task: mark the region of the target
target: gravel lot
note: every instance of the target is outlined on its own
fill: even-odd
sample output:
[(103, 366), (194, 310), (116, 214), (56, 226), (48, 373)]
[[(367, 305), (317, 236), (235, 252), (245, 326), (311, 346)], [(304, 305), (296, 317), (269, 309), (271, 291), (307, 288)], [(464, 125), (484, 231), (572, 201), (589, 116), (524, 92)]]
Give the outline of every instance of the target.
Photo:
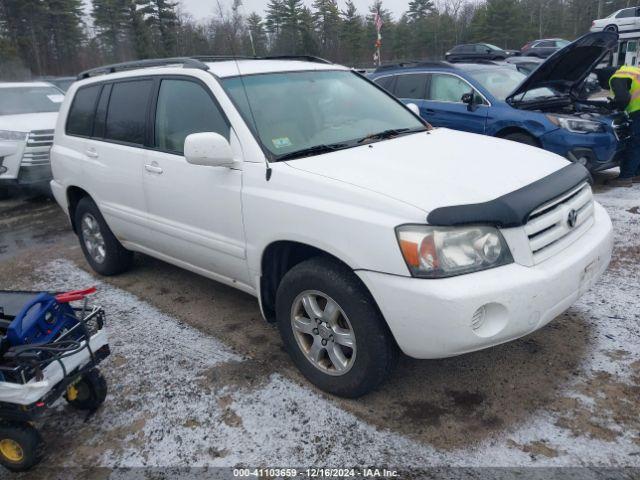
[[(612, 190), (597, 186), (597, 198), (610, 213), (617, 233), (613, 264), (599, 283), (572, 308), (539, 332), (499, 347), (446, 360), (420, 361), (402, 357), (394, 377), (376, 392), (356, 401), (331, 398), (311, 387), (289, 363), (275, 328), (262, 321), (256, 301), (248, 295), (147, 257), (137, 256), (135, 270), (116, 278), (102, 279), (91, 274), (64, 216), (55, 203), (41, 198), (23, 198), (0, 202), (0, 289), (74, 289), (96, 284), (100, 289), (95, 301), (106, 308), (113, 355), (101, 367), (109, 382), (110, 394), (103, 408), (86, 418), (61, 402), (42, 422), (41, 430), (50, 447), (44, 465), (23, 478), (52, 478), (46, 467), (78, 467), (86, 478), (108, 478), (113, 467), (248, 466), (386, 466), (398, 468), (445, 466), (538, 467), (640, 467), (640, 184), (632, 188)], [(638, 470), (615, 474), (636, 479)], [(587, 478), (583, 470), (575, 478)]]

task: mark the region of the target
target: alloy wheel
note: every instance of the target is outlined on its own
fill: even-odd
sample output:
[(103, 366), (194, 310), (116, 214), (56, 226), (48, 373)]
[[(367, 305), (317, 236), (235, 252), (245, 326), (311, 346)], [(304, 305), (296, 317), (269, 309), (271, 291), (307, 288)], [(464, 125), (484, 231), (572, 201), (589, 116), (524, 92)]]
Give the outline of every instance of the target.
[(291, 312), (291, 325), (297, 344), (309, 362), (315, 367), (324, 373), (335, 376), (345, 375), (353, 366), (356, 356), (356, 340), (354, 331), (348, 318), (337, 302), (327, 295), (318, 291), (304, 291), (294, 300)]
[(81, 228), (84, 244), (91, 258), (97, 263), (101, 264), (105, 261), (106, 255), (106, 246), (99, 224), (94, 216), (89, 213), (87, 213), (82, 217)]

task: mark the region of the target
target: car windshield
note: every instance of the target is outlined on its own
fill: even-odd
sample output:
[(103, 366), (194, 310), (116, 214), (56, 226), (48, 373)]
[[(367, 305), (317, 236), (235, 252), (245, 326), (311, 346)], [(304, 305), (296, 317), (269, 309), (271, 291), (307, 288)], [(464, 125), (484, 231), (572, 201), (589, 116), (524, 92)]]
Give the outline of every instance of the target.
[(501, 48), (491, 44), (482, 44), (485, 46), (493, 50), (501, 50)]
[[(488, 70), (474, 71), (469, 73), (497, 99), (504, 101), (523, 81), (528, 76), (518, 70), (503, 68), (496, 68)], [(544, 97), (552, 97), (556, 95), (554, 91), (548, 88), (544, 87), (530, 90), (526, 94), (526, 100), (532, 100)]]
[(425, 130), (426, 126), (407, 109), (377, 87), (350, 71), (306, 71), (302, 72), (270, 73), (223, 79), (223, 85), (249, 125), (253, 126), (261, 143), (274, 159), (301, 157), (341, 148), (347, 148), (369, 142)]
[(23, 86), (19, 87), (8, 87), (0, 88), (0, 115), (9, 115), (48, 112), (57, 112), (64, 98), (64, 94), (58, 89), (54, 87), (40, 86)]

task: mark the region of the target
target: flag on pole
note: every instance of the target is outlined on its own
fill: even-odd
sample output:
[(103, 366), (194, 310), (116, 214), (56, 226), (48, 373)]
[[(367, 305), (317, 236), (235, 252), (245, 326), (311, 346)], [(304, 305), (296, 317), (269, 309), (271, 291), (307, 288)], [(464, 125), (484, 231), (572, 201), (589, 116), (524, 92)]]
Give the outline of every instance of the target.
[(377, 33), (377, 40), (375, 45), (376, 49), (374, 56), (374, 61), (379, 67), (381, 64), (381, 53), (382, 39), (381, 30), (384, 24), (380, 11), (376, 11), (374, 18), (374, 22)]

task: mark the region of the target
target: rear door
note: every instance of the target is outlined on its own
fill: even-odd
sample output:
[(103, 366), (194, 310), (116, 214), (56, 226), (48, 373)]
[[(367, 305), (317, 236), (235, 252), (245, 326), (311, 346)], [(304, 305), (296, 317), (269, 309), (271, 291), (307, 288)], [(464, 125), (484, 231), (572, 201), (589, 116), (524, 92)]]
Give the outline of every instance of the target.
[(146, 237), (146, 230), (143, 225), (146, 214), (145, 198), (142, 186), (142, 169), (145, 153), (144, 146), (146, 134), (147, 115), (150, 104), (153, 81), (148, 78), (136, 78), (100, 85), (100, 95), (96, 105), (95, 119), (91, 124), (87, 118), (87, 133), (91, 129), (92, 133), (86, 137), (84, 146), (85, 164), (84, 186), (96, 202), (110, 228), (121, 241), (138, 243)]
[(637, 18), (637, 8), (634, 7), (625, 9), (618, 13), (616, 17), (616, 23), (620, 31), (624, 31), (631, 30), (636, 28), (635, 26)]
[(155, 99), (152, 109), (152, 145), (143, 167), (144, 186), (152, 235), (146, 244), (156, 252), (193, 270), (199, 270), (222, 280), (237, 280), (245, 284), (249, 282), (245, 258), (245, 249), (241, 202), (241, 188), (242, 172), (240, 168), (212, 167), (188, 164), (184, 156), (184, 140), (190, 133), (215, 132), (229, 139), (241, 165), (241, 149), (230, 124), (207, 85), (193, 77), (171, 76), (157, 79)]
[[(489, 105), (485, 98), (465, 80), (459, 76), (449, 73), (442, 72), (440, 73), (432, 73), (429, 81), (426, 99), (423, 103), (425, 113), (424, 118), (434, 126), (442, 127), (482, 134), (485, 132), (485, 128)], [(470, 110), (468, 105), (462, 102), (462, 96), (473, 91), (476, 103)]]

